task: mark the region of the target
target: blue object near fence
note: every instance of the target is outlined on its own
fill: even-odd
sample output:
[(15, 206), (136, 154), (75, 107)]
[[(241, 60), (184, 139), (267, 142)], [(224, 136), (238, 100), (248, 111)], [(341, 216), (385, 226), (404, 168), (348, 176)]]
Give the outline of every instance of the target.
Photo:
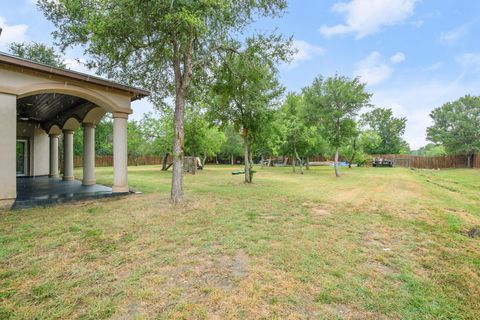
[[(338, 162), (339, 166), (344, 167), (348, 167), (348, 163), (346, 162), (339, 162), (339, 164)], [(332, 163), (331, 166), (333, 166), (336, 164)]]

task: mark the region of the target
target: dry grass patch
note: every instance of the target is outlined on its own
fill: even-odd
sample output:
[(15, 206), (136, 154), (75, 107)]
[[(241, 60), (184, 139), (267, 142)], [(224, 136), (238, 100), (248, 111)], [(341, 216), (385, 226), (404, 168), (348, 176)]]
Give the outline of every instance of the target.
[[(304, 175), (292, 174), (289, 168), (272, 168), (258, 171), (253, 185), (244, 185), (242, 178), (229, 174), (237, 168), (223, 166), (209, 166), (196, 176), (186, 175), (187, 201), (183, 206), (172, 206), (168, 200), (169, 173), (161, 172), (157, 166), (132, 168), (128, 179), (133, 188), (146, 192), (142, 195), (77, 203), (49, 208), (0, 213), (0, 319), (323, 319), (474, 319), (479, 317), (480, 271), (479, 238), (468, 237), (467, 230), (480, 224), (480, 197), (470, 189), (480, 177), (477, 171), (433, 172), (365, 168), (345, 169), (341, 179), (334, 178), (331, 168), (313, 168)], [(100, 168), (97, 173), (99, 181), (111, 181), (111, 168)], [(439, 184), (455, 185), (462, 192), (454, 192), (425, 180), (437, 179)]]

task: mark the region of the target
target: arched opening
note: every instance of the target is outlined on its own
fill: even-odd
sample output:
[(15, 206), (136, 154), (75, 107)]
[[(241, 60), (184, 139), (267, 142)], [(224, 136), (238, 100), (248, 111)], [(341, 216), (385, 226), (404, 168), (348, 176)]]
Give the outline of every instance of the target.
[[(111, 193), (113, 189), (103, 186), (97, 185), (95, 177), (95, 127), (108, 111), (82, 96), (56, 92), (48, 92), (43, 91), (36, 94), (29, 93), (18, 97), (16, 101), (17, 117), (17, 201), (19, 196), (32, 197), (32, 191), (57, 197), (59, 192), (65, 192), (70, 189), (69, 194), (102, 193)], [(83, 166), (81, 183), (75, 176), (74, 166)], [(102, 102), (103, 106), (108, 106), (109, 102)], [(37, 177), (34, 179), (27, 179), (23, 177)]]
[(46, 83), (44, 84), (37, 84), (19, 89), (17, 93), (17, 99), (20, 100), (34, 96), (35, 97), (42, 96), (47, 98), (50, 97), (68, 97), (75, 98), (78, 100), (88, 101), (94, 105), (96, 105), (108, 112), (116, 112), (120, 109), (124, 109), (128, 112), (131, 111), (128, 102), (127, 104), (116, 102), (111, 99), (92, 90), (71, 85), (68, 86), (59, 84)]
[[(132, 112), (130, 102), (148, 95), (147, 91), (127, 86), (96, 77), (66, 70), (54, 68), (6, 55), (0, 53), (0, 151), (0, 174), (2, 181), (0, 188), (0, 206), (7, 205), (13, 200), (22, 200), (22, 195), (18, 188), (19, 176), (32, 176), (36, 179), (22, 179), (38, 181), (46, 177), (47, 181), (40, 190), (25, 188), (36, 192), (33, 197), (40, 196), (48, 201), (50, 192), (54, 189), (59, 177), (63, 177), (65, 184), (57, 188), (56, 198), (66, 193), (74, 194), (79, 190), (86, 190), (95, 183), (95, 134), (96, 126), (107, 111), (113, 115), (113, 152), (114, 162), (113, 187), (107, 189), (109, 193), (128, 192), (127, 167), (127, 118)], [(74, 130), (82, 133), (76, 135), (82, 138), (81, 151), (83, 158), (82, 166), (89, 170), (83, 170), (83, 181), (73, 180), (73, 142)], [(76, 191), (66, 188), (70, 182), (77, 185)]]
[[(52, 92), (45, 92), (37, 94), (30, 94), (17, 98), (17, 177), (52, 175), (51, 168), (48, 164), (50, 155), (49, 146), (50, 143), (49, 136), (56, 135), (58, 136), (63, 133), (73, 131), (79, 128), (82, 122), (95, 123), (99, 121), (106, 111), (85, 98), (62, 93)], [(63, 150), (63, 138), (60, 142), (60, 146)], [(63, 162), (62, 152), (59, 156)]]

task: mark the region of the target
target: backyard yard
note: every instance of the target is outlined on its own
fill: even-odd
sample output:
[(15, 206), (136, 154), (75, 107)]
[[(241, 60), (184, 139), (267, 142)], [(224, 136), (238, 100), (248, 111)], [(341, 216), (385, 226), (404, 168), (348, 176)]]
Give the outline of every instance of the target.
[[(186, 205), (173, 207), (169, 201), (171, 173), (161, 171), (158, 166), (129, 167), (129, 185), (143, 194), (27, 210), (0, 213), (0, 319), (261, 319), (480, 319), (480, 238), (473, 235), (472, 228), (480, 226), (480, 170), (449, 170), (439, 171), (380, 168), (362, 168), (344, 169), (342, 178), (335, 178), (332, 167), (316, 167), (302, 175), (292, 173), (291, 168), (258, 169), (252, 185), (244, 184), (242, 176), (232, 176), (231, 172), (242, 168), (227, 166), (209, 166), (195, 176), (186, 175)], [(97, 182), (108, 184), (112, 181), (112, 168), (97, 168)]]

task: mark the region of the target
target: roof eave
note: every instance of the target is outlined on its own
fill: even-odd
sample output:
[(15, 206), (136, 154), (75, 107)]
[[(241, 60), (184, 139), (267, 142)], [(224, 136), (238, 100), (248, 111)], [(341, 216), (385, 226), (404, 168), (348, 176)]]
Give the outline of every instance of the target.
[(79, 72), (50, 66), (14, 56), (0, 52), (0, 63), (4, 63), (15, 66), (49, 74), (63, 77), (78, 81), (104, 86), (130, 93), (132, 96), (131, 101), (139, 100), (150, 95), (150, 92), (146, 90), (134, 87), (128, 86), (95, 76), (93, 76)]

